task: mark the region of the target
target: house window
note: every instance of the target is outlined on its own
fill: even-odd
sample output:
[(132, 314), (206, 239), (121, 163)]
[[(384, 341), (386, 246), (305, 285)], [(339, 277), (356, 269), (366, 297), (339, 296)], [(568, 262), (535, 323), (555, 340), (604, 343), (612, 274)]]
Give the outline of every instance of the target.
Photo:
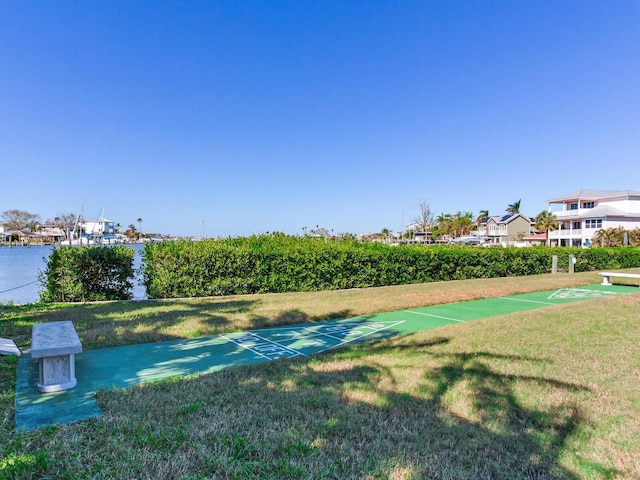
[(603, 220), (601, 219), (589, 219), (585, 220), (585, 228), (588, 229), (601, 229), (603, 224)]
[(492, 224), (489, 227), (490, 234), (496, 234), (497, 226), (498, 225)]
[(591, 201), (593, 202), (583, 202), (582, 204), (582, 208), (588, 209), (589, 208), (594, 208), (595, 206), (595, 202)]
[(572, 222), (572, 229), (580, 229), (581, 227), (581, 222), (579, 221), (575, 221), (577, 222)]
[(571, 203), (570, 206), (570, 210), (577, 210), (578, 208), (578, 203)]

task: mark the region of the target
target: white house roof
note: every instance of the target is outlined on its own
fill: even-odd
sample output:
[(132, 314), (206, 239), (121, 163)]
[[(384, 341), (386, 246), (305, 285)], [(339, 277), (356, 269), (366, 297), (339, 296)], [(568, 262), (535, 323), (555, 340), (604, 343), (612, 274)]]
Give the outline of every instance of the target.
[(562, 203), (566, 201), (579, 199), (590, 200), (596, 200), (606, 198), (625, 196), (640, 196), (640, 191), (624, 190), (605, 190), (583, 189), (582, 190), (578, 190), (562, 196), (556, 197), (546, 201), (548, 203)]
[(88, 220), (84, 221), (87, 223), (113, 223), (113, 220), (110, 220), (102, 217), (100, 218)]

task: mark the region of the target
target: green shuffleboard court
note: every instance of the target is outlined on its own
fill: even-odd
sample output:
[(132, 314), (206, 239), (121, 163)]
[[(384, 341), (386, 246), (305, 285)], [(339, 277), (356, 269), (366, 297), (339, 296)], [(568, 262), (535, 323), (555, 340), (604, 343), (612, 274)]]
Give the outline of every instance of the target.
[(214, 336), (86, 351), (75, 356), (77, 386), (69, 390), (53, 393), (40, 393), (37, 388), (39, 374), (37, 360), (25, 354), (18, 361), (16, 391), (16, 430), (30, 431), (50, 425), (69, 423), (103, 415), (95, 400), (95, 393), (100, 389), (118, 389), (178, 376), (182, 377), (209, 373), (232, 367), (258, 363), (281, 358), (292, 358), (308, 356), (355, 343), (382, 339), (479, 319), (593, 298), (601, 298), (639, 291), (637, 287), (592, 285), (583, 287), (563, 289), (441, 305), (368, 315), (339, 320), (224, 334)]

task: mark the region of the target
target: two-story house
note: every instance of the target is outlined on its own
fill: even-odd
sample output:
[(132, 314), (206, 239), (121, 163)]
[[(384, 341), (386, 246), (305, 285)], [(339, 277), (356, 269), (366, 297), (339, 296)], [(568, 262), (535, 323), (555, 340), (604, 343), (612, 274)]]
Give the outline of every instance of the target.
[(486, 218), (478, 228), (478, 236), (486, 238), (489, 243), (508, 245), (512, 245), (516, 242), (522, 241), (524, 237), (535, 232), (532, 219), (519, 213), (508, 213), (501, 216), (493, 216)]
[(83, 221), (82, 228), (85, 234), (95, 236), (107, 235), (111, 235), (115, 233), (115, 222), (102, 217), (95, 220)]
[(628, 190), (590, 190), (586, 189), (577, 191), (548, 200), (549, 211), (555, 215), (559, 224), (559, 229), (548, 233), (551, 245), (568, 246), (590, 246), (597, 230), (621, 227), (629, 231), (640, 227), (640, 192)]

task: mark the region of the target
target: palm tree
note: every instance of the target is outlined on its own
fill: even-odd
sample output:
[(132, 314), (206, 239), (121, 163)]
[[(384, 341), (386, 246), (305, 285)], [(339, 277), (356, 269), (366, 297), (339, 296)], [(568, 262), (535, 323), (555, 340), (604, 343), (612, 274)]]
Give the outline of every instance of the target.
[(123, 234), (132, 239), (137, 236), (138, 231), (137, 233), (136, 228), (134, 224), (129, 224), (126, 231)]
[(593, 238), (593, 245), (596, 246), (606, 247), (611, 245), (610, 232), (604, 229), (599, 229), (596, 233)]
[(624, 238), (626, 231), (623, 227), (615, 227), (604, 230), (606, 229), (601, 229), (597, 231), (593, 239), (593, 244), (598, 246), (607, 247), (622, 246), (624, 243)]
[(535, 228), (540, 231), (545, 232), (546, 236), (546, 241), (548, 247), (549, 245), (549, 236), (548, 232), (558, 229), (558, 222), (556, 216), (548, 211), (544, 210), (538, 214), (535, 218)]
[(480, 211), (475, 221), (476, 226), (480, 226), (489, 216), (489, 211), (485, 209), (486, 210), (480, 210)]
[(508, 206), (506, 210), (507, 213), (520, 213), (521, 199), (519, 199), (519, 200), (509, 205)]
[(139, 237), (139, 239), (142, 234), (142, 226), (143, 219), (141, 218), (137, 218), (137, 220), (136, 220), (139, 226), (139, 233), (138, 231)]
[(381, 235), (383, 238), (385, 242), (387, 242), (389, 238), (390, 233), (391, 233), (390, 229), (386, 228), (383, 228), (381, 231)]
[(454, 220), (451, 214), (447, 213), (448, 214), (442, 213), (436, 218), (436, 227), (435, 229), (438, 237), (445, 235), (452, 235), (454, 228)]
[(452, 218), (452, 224), (454, 232), (454, 236), (457, 236), (458, 232), (460, 233), (460, 236), (464, 236), (470, 232), (473, 225), (473, 216), (472, 212), (464, 212), (458, 211)]

